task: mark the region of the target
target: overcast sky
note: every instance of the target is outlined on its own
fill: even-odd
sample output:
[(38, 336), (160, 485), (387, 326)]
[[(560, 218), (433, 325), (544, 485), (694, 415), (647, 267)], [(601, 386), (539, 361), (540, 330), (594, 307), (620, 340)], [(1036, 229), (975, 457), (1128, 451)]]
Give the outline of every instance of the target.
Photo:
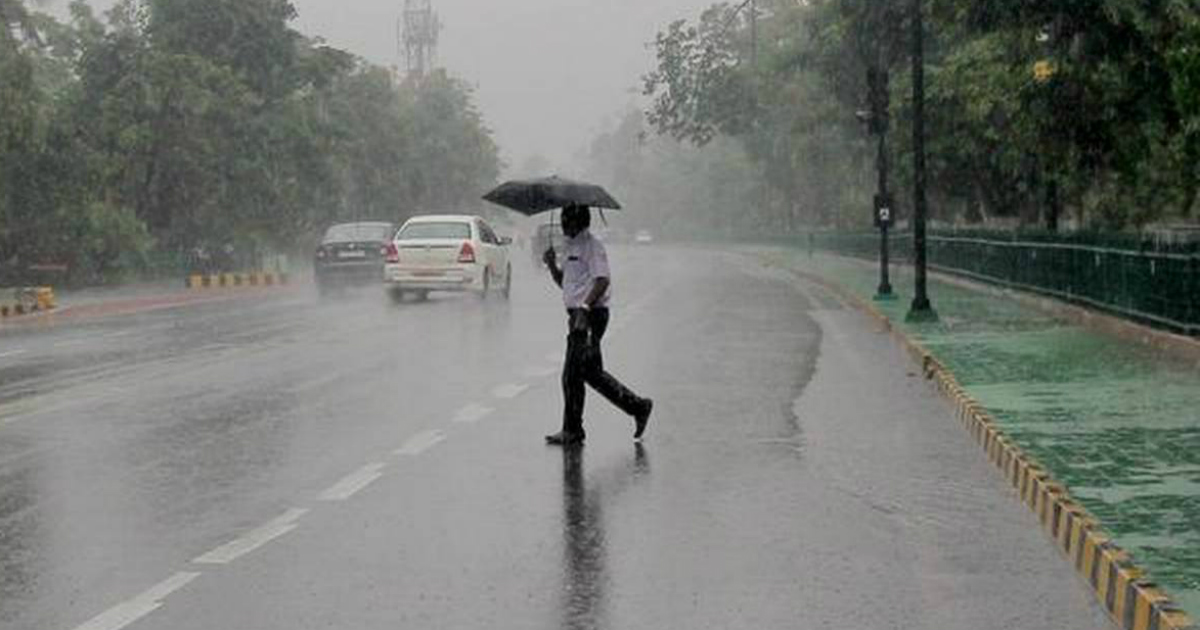
[[(541, 155), (555, 164), (568, 165), (570, 156), (587, 143), (605, 120), (630, 105), (640, 105), (638, 78), (653, 67), (653, 53), (647, 46), (657, 32), (676, 18), (692, 18), (715, 0), (432, 0), (444, 26), (439, 47), (439, 63), (477, 88), (477, 103), (494, 132), (505, 159), (517, 168), (530, 156)], [(397, 63), (396, 24), (404, 0), (293, 0), (300, 14), (295, 28), (388, 67)], [(108, 8), (113, 0), (90, 0), (97, 8)], [(59, 10), (68, 0), (52, 0), (50, 4)]]

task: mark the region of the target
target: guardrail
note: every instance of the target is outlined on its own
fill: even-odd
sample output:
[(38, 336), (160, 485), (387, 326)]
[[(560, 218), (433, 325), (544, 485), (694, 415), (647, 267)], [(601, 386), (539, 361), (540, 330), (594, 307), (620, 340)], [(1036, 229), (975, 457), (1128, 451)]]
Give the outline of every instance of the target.
[(0, 318), (5, 318), (41, 312), (47, 312), (57, 308), (56, 298), (52, 287), (24, 287), (12, 290), (11, 297), (8, 301), (0, 302)]
[(247, 273), (194, 274), (187, 277), (186, 286), (190, 289), (249, 287), (281, 286), (288, 284), (289, 278), (286, 273), (276, 272), (249, 272)]

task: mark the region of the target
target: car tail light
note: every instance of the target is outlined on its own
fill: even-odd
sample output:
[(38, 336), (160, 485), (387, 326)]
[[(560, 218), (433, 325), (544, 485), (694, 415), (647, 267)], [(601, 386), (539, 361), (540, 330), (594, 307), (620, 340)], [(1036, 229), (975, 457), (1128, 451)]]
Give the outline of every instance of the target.
[(458, 259), (458, 263), (475, 263), (476, 261), (475, 252), (473, 247), (470, 242), (463, 242)]
[(400, 257), (398, 248), (395, 243), (389, 243), (384, 247), (382, 252), (386, 258), (386, 263), (400, 263)]
[(316, 257), (319, 259), (323, 259), (327, 257), (327, 253), (324, 247), (319, 247), (316, 252)]

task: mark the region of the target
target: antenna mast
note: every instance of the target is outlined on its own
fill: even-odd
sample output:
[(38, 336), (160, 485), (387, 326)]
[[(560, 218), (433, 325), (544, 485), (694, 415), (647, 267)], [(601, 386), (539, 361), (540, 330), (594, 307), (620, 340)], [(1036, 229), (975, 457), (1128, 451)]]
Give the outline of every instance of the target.
[(398, 51), (404, 62), (408, 78), (418, 80), (428, 75), (436, 63), (437, 42), (442, 25), (432, 6), (432, 0), (404, 0), (403, 14), (398, 24)]

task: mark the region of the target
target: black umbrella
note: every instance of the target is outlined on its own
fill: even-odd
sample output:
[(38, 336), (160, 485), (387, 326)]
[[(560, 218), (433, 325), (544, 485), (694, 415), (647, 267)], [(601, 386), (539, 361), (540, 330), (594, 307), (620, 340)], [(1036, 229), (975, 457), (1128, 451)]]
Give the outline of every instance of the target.
[(483, 198), (488, 201), (530, 216), (543, 212), (572, 205), (579, 205), (597, 208), (620, 209), (621, 205), (607, 192), (598, 185), (570, 180), (553, 176), (544, 178), (508, 181), (486, 194)]

